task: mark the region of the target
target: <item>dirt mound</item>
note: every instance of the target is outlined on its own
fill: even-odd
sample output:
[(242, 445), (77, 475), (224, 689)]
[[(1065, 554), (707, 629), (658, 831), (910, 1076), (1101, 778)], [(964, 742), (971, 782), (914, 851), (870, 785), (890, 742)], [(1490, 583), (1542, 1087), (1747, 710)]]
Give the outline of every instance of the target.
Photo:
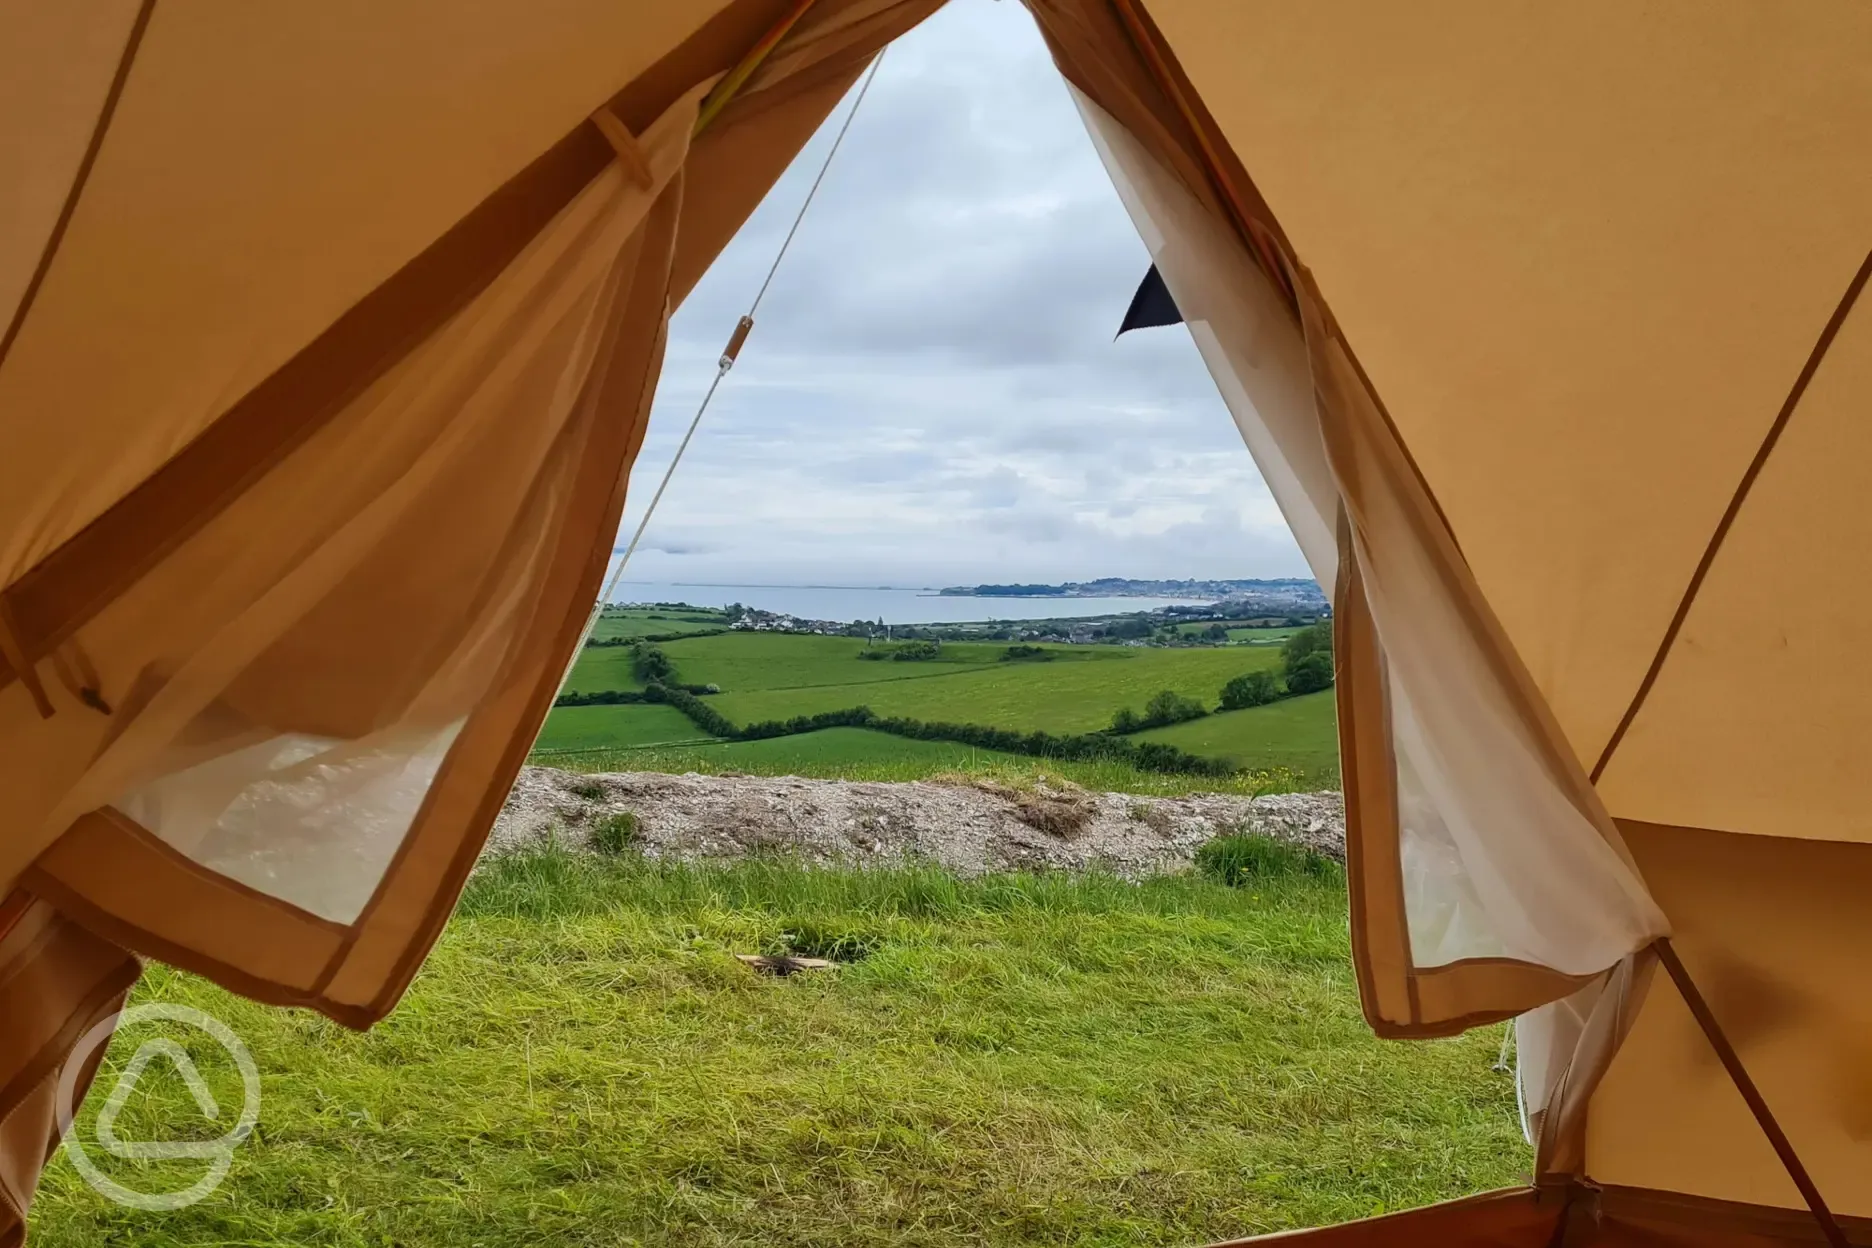
[(556, 839), (580, 847), (601, 822), (627, 812), (635, 817), (635, 844), (650, 857), (687, 861), (734, 858), (778, 850), (811, 862), (867, 864), (924, 860), (965, 876), (1010, 869), (1104, 869), (1131, 878), (1186, 869), (1198, 847), (1218, 835), (1239, 831), (1264, 834), (1344, 859), (1343, 806), (1339, 793), (1284, 794), (1252, 798), (1220, 795), (1156, 798), (1081, 790), (1072, 786), (1020, 788), (959, 779), (955, 782), (883, 783), (649, 773), (580, 774), (524, 767), (491, 836), (490, 853)]

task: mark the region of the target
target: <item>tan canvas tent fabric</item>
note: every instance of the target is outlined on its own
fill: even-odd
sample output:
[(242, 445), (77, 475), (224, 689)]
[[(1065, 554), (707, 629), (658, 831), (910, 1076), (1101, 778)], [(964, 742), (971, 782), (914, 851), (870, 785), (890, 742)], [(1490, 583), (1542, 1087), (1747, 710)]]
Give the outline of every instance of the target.
[[(1541, 1172), (1530, 1188), (1299, 1236), (1319, 1244), (1806, 1243), (1823, 1233), (1789, 1173), (1808, 1174), (1850, 1237), (1871, 1244), (1872, 1018), (1857, 998), (1872, 935), (1860, 898), (1872, 864), (1855, 765), (1872, 735), (1865, 613), (1845, 562), (1862, 547), (1872, 318), (1856, 299), (1872, 267), (1872, 12), (1854, 0), (1388, 6), (1336, 0), (1027, 0), (1126, 204), (1335, 611), (1354, 957), (1365, 1015), (1382, 1035), (1426, 1038), (1516, 1018), (1523, 1106)], [(53, 1130), (52, 1091), (75, 1038), (122, 1001), (141, 954), (187, 966), (245, 994), (366, 1026), (392, 1008), (439, 929), (572, 653), (605, 563), (674, 307), (871, 57), (941, 0), (417, 0), (309, 5), (119, 0), (85, 6), (0, 0), (0, 853), (0, 1240), (16, 1239)]]

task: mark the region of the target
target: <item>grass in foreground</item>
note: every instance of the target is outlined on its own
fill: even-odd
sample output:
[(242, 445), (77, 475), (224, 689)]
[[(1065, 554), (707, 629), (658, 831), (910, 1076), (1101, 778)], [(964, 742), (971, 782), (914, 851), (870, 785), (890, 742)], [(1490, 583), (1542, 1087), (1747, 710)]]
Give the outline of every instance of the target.
[[(807, 734), (756, 741), (554, 752), (546, 749), (547, 734), (530, 760), (535, 764), (585, 772), (646, 771), (672, 773), (780, 775), (859, 781), (922, 781), (957, 775), (1025, 786), (1044, 778), (1064, 779), (1083, 788), (1151, 796), (1175, 796), (1217, 792), (1247, 796), (1337, 787), (1336, 767), (1328, 774), (1303, 773), (1279, 766), (1222, 777), (1148, 772), (1118, 761), (1065, 761), (1001, 753), (956, 743), (915, 740), (859, 728), (833, 728)], [(626, 706), (600, 709), (630, 712), (641, 708)]]
[[(1517, 1181), (1526, 1166), (1508, 1077), (1491, 1069), (1498, 1031), (1440, 1043), (1378, 1042), (1361, 1021), (1347, 964), (1343, 883), (1335, 870), (1313, 875), (1237, 855), (1243, 888), (1189, 876), (1134, 887), (1103, 878), (1004, 876), (966, 883), (929, 871), (825, 872), (758, 862), (701, 871), (544, 853), (485, 866), (401, 1009), (370, 1035), (353, 1035), (312, 1016), (253, 1007), (185, 975), (153, 969), (138, 998), (189, 1002), (223, 1018), (251, 1043), (265, 1080), (260, 1127), (213, 1198), (173, 1214), (136, 1213), (103, 1202), (58, 1159), (33, 1210), (34, 1243), (411, 1245), (1176, 1245), (1371, 1214)], [(778, 980), (755, 976), (731, 954), (785, 949), (863, 956), (842, 969)], [(119, 1125), (124, 1139), (161, 1138), (154, 1123), (190, 1119), (194, 1106), (178, 1080), (132, 1101)], [(127, 1059), (134, 1035), (113, 1046), (113, 1062)]]

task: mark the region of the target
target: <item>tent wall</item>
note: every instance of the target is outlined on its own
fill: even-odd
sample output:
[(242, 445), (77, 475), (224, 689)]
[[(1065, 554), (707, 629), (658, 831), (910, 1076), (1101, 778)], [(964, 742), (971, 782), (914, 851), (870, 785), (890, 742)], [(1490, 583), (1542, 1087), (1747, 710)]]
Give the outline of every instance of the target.
[(0, 117), (31, 117), (33, 124), (9, 126), (0, 131), (0, 243), (0, 343), (17, 335), (18, 313), (64, 212), (69, 189), (78, 178), (104, 107), (139, 19), (139, 0), (103, 0), (91, 5), (48, 5), (29, 0), (5, 0), (0, 5), (0, 29), (8, 37), (0, 47)]
[(1194, 85), (1320, 284), (1457, 536), (1468, 564), (1580, 757), (1591, 768), (1629, 704), (1722, 512), (1868, 247), (1872, 172), (1857, 154), (1872, 125), (1872, 11), (1857, 3), (1502, 4), (1471, 0), (1439, 5), (1432, 19), (1407, 6), (1151, 0), (1149, 8)]
[[(1864, 743), (1872, 737), (1872, 622), (1856, 574), (1842, 575), (1842, 553), (1872, 550), (1872, 454), (1867, 453), (1866, 418), (1872, 403), (1872, 298), (1861, 296), (1838, 310), (1838, 328), (1763, 463), (1647, 692), (1600, 777), (1599, 789), (1622, 818), (1780, 837), (1872, 842), (1872, 818), (1866, 813)], [(1870, 253), (1852, 278), (1862, 284), (1872, 269)]]
[[(1831, 1207), (1846, 1214), (1872, 1216), (1872, 1007), (1863, 990), (1872, 961), (1872, 845), (1772, 838), (1628, 823), (1626, 835), (1645, 873), (1677, 926), (1673, 940), (1766, 1100)], [(1587, 1123), (1586, 1167), (1596, 1180), (1736, 1201), (1799, 1208), (1801, 1200), (1674, 988), (1663, 982), (1647, 996), (1635, 1026), (1593, 1099)]]
[[(1343, 3), (1298, 5), (1149, 0), (1148, 11), (1228, 152), (1247, 171), (1283, 242), (1325, 296), (1345, 360), (1314, 359), (1326, 430), (1363, 395), (1378, 404), (1455, 545), (1457, 558), (1571, 757), (1559, 761), (1589, 779), (1600, 814), (1750, 836), (1866, 840), (1857, 764), (1865, 739), (1866, 612), (1836, 569), (1861, 545), (1865, 404), (1872, 395), (1872, 315), (1854, 303), (1871, 270), (1872, 172), (1854, 154), (1872, 123), (1872, 17), (1856, 3), (1588, 6), (1452, 3), (1426, 15)], [(1586, 1115), (1578, 1077), (1567, 1088), (1570, 1120), (1543, 1133), (1543, 1156), (1610, 1180), (1791, 1205), (1799, 1198), (1671, 988), (1645, 996), (1639, 1031)], [(1805, 1127), (1788, 1131), (1836, 1204), (1863, 1209), (1864, 1133), (1850, 1126), (1852, 1091), (1835, 1085), (1826, 1113), (1812, 1103), (1823, 1051), (1861, 1028), (1804, 1016), (1799, 1002), (1846, 991), (1811, 971), (1863, 953), (1867, 936), (1842, 893), (1790, 873), (1782, 911), (1750, 920), (1743, 905), (1756, 866), (1705, 847), (1724, 870), (1689, 887), (1655, 856), (1643, 872), (1673, 920), (1778, 950), (1752, 962), (1785, 1053), (1743, 1047), (1744, 1062), (1768, 1065), (1769, 1101)], [(1374, 758), (1415, 714), (1414, 690), (1394, 700), (1411, 711), (1369, 729), (1351, 662), (1407, 677), (1383, 598), (1441, 575), (1432, 565), (1385, 588), (1385, 558), (1360, 561), (1375, 627), (1369, 650), (1342, 616), (1341, 723), (1350, 808)], [(1609, 1060), (1636, 1000), (1589, 1003), (1582, 997), (1523, 1018), (1523, 1083), (1554, 1054), (1527, 1042), (1529, 1025), (1570, 1026), (1583, 1073)], [(1481, 742), (1449, 755), (1467, 785), (1504, 779)], [(1481, 843), (1499, 853), (1517, 816), (1502, 807), (1480, 824)], [(1354, 527), (1355, 538), (1392, 538), (1413, 521), (1402, 513)], [(1693, 973), (1729, 980), (1692, 935), (1682, 952)], [(1718, 1000), (1717, 1016), (1754, 1031), (1748, 1004)], [(1761, 840), (1762, 862), (1800, 860), (1787, 840)], [(1419, 627), (1436, 605), (1423, 600), (1394, 618)], [(1462, 666), (1445, 655), (1429, 669), (1457, 685)], [(1786, 1061), (1807, 1068), (1808, 1091), (1787, 1085)]]
[(0, 468), (0, 584), (9, 583), (99, 515), (455, 223), (725, 5), (725, 0), (661, 0), (624, 6), (593, 0), (462, 5), (443, 0), (254, 6), (237, 0), (155, 4), (97, 158), (31, 310), (0, 368), (0, 410), (35, 412), (43, 443), (21, 442)]

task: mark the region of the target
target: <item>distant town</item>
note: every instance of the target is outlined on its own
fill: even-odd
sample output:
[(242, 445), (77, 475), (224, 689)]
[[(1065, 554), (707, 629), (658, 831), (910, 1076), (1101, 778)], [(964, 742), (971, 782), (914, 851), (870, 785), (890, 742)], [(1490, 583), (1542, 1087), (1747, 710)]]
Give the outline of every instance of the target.
[(1042, 598), (1047, 597), (1130, 597), (1185, 598), (1209, 602), (1246, 598), (1313, 609), (1324, 606), (1325, 598), (1316, 582), (1309, 578), (1197, 580), (1163, 580), (1120, 578), (1101, 578), (1093, 581), (1056, 584), (990, 584), (941, 588), (941, 596)]
[(857, 620), (848, 622), (813, 619), (731, 603), (720, 613), (729, 629), (908, 640), (1047, 642), (1073, 644), (1196, 645), (1227, 643), (1229, 627), (1296, 628), (1330, 616), (1330, 607), (1311, 581), (1294, 583), (1312, 590), (1310, 597), (1291, 591), (1264, 594), (1241, 593), (1212, 602), (1160, 607), (1151, 610), (1086, 617), (889, 626), (880, 621)]

